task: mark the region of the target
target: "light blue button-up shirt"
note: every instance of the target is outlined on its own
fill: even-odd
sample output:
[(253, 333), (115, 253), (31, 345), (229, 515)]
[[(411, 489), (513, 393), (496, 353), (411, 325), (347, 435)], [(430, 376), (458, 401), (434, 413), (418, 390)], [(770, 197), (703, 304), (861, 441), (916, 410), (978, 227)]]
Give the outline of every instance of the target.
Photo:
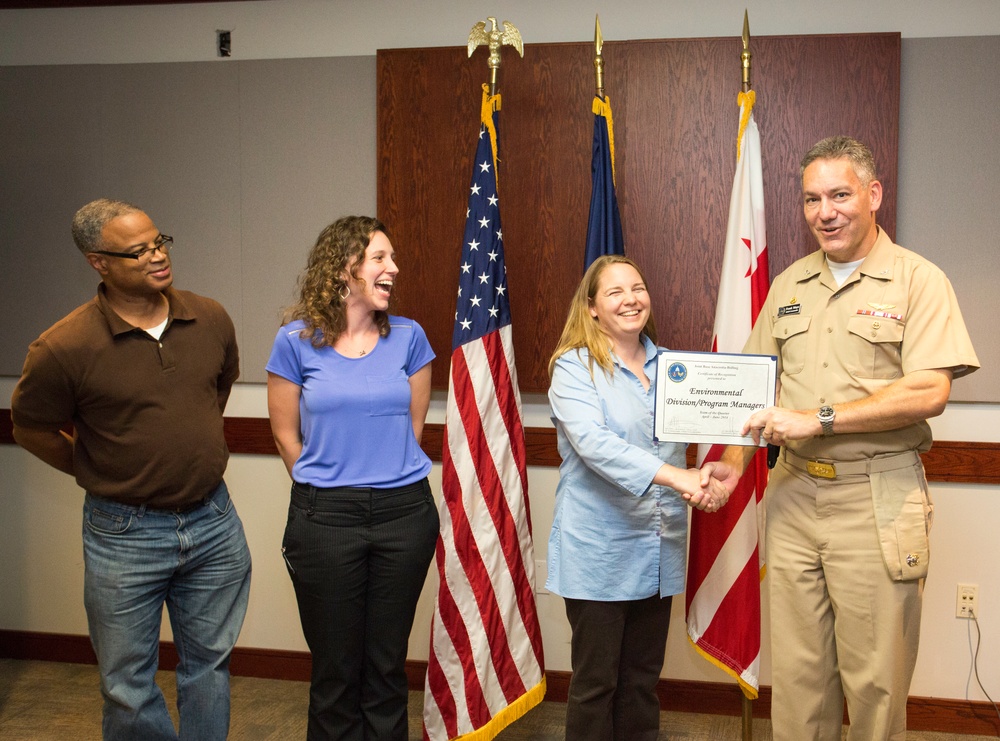
[[(548, 550), (548, 590), (564, 597), (600, 601), (640, 600), (658, 594), (662, 597), (683, 592), (686, 560), (687, 504), (674, 489), (652, 484), (652, 479), (664, 462), (686, 468), (685, 445), (674, 443), (656, 443), (653, 438), (654, 385), (645, 390), (639, 378), (613, 356), (616, 371), (610, 377), (595, 363), (593, 379), (588, 370), (588, 351), (568, 351), (555, 362), (549, 396), (562, 461)], [(646, 351), (645, 374), (651, 381), (656, 375), (656, 346), (643, 336)]]

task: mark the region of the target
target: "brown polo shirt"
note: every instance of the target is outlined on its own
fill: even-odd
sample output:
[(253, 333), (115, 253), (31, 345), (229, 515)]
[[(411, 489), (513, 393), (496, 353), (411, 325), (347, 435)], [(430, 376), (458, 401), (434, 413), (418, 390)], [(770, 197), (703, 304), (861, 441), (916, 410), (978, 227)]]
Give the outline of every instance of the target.
[(50, 327), (30, 346), (22, 375), (12, 397), (12, 422), (24, 428), (58, 430), (71, 423), (75, 426), (74, 466), (77, 483), (89, 493), (123, 503), (170, 509), (190, 506), (210, 493), (221, 482), (228, 458), (220, 399), (225, 400), (240, 371), (234, 325), (220, 303), (189, 292), (168, 288), (169, 320), (160, 340), (124, 321), (109, 307), (102, 283), (95, 298)]

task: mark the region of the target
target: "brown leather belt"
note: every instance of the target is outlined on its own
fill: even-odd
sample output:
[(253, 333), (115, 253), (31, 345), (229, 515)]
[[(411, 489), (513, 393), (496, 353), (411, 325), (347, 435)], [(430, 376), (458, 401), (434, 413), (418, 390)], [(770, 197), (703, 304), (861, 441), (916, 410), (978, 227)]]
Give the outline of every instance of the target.
[(835, 479), (840, 476), (853, 475), (866, 475), (909, 467), (913, 465), (920, 460), (918, 452), (910, 450), (868, 459), (850, 461), (810, 460), (797, 455), (786, 448), (783, 451), (785, 463), (804, 471), (814, 478)]

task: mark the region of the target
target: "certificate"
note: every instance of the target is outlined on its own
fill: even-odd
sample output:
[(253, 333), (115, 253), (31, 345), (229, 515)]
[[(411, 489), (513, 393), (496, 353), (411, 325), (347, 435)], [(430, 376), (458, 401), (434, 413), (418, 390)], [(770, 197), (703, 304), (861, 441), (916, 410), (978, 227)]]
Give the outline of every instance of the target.
[(776, 356), (660, 350), (658, 354), (655, 391), (654, 436), (660, 442), (685, 442), (753, 446), (752, 435), (740, 435), (743, 425), (754, 412), (775, 405)]

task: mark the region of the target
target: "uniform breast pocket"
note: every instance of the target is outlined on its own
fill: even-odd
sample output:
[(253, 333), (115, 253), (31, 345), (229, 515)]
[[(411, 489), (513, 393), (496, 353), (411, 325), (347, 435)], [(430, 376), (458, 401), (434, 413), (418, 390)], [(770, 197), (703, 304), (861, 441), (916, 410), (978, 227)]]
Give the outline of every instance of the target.
[(801, 372), (805, 366), (808, 355), (807, 338), (812, 316), (800, 315), (786, 315), (777, 319), (772, 329), (772, 336), (780, 349), (782, 373), (792, 375)]
[(410, 390), (409, 381), (404, 372), (400, 371), (395, 374), (383, 376), (370, 376), (366, 377), (371, 416), (383, 416), (404, 415), (409, 412), (410, 400)]
[(852, 374), (860, 378), (892, 380), (902, 375), (900, 350), (903, 337), (904, 327), (903, 322), (893, 319), (857, 315), (849, 318), (847, 326), (849, 334), (851, 353), (845, 360)]

